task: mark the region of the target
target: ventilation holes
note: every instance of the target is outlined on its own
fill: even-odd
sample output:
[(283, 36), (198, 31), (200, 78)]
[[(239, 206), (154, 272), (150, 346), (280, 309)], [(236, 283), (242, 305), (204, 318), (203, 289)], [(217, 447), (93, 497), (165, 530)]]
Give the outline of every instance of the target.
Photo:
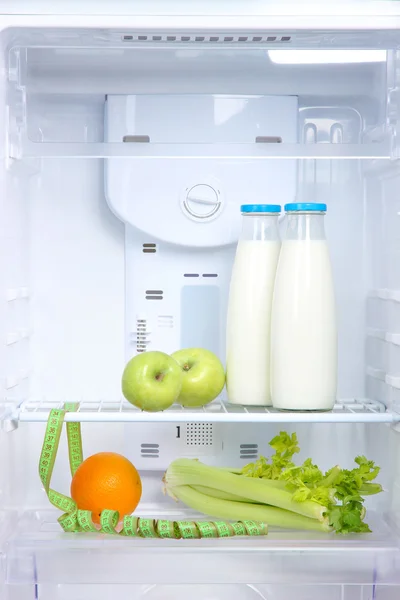
[(212, 423), (194, 423), (196, 422), (186, 424), (186, 444), (189, 446), (212, 446), (213, 442), (213, 427)]
[(241, 444), (240, 447), (240, 457), (241, 459), (252, 460), (252, 459), (256, 460), (258, 457), (258, 444)]
[(205, 278), (214, 278), (218, 277), (218, 274), (214, 273), (206, 273), (202, 274), (202, 277)]
[(136, 352), (141, 353), (146, 351), (147, 343), (147, 337), (148, 333), (147, 328), (147, 323), (146, 319), (137, 319), (136, 334)]
[(270, 44), (287, 43), (292, 41), (292, 36), (288, 35), (233, 35), (219, 34), (210, 36), (200, 32), (191, 35), (179, 34), (150, 34), (144, 35), (126, 34), (122, 36), (122, 41), (127, 43), (144, 42), (164, 42), (176, 44), (181, 43), (226, 43), (230, 44), (235, 43), (265, 43)]
[(142, 246), (142, 252), (145, 253), (156, 253), (157, 251), (157, 245), (153, 243), (144, 243)]
[(173, 328), (174, 324), (174, 319), (172, 315), (159, 315), (158, 318), (158, 325), (159, 327), (168, 328)]
[(159, 458), (159, 444), (156, 444), (144, 443), (142, 444), (141, 445), (141, 457), (146, 458)]
[(189, 278), (198, 278), (199, 276), (199, 274), (193, 273), (186, 273), (185, 272), (184, 277)]
[(146, 300), (162, 300), (163, 298), (163, 291), (161, 290), (146, 290), (145, 295)]

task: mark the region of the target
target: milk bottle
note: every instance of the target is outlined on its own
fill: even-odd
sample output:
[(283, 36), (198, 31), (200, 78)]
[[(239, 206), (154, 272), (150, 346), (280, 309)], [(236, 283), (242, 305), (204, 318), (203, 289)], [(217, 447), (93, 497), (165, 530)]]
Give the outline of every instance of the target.
[(237, 248), (231, 279), (227, 323), (227, 390), (229, 402), (233, 404), (271, 406), (270, 383), (270, 330), (273, 289), (280, 248), (278, 227), (279, 205), (254, 205), (241, 205), (243, 219), (241, 236)]
[(325, 204), (295, 203), (285, 205), (286, 217), (286, 234), (283, 239), (276, 277), (272, 314), (271, 355), (271, 390), (274, 408), (289, 410), (332, 410), (336, 398), (337, 380), (337, 335), (334, 290), (329, 253), (324, 228)]

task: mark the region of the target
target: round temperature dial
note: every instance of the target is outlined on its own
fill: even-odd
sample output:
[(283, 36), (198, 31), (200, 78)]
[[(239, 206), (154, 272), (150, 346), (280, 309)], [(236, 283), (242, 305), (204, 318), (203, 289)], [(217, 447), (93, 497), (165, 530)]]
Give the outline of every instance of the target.
[(213, 218), (216, 216), (222, 205), (222, 200), (220, 192), (210, 185), (206, 184), (198, 184), (186, 189), (183, 200), (182, 205), (184, 212), (190, 217), (196, 220), (208, 220)]

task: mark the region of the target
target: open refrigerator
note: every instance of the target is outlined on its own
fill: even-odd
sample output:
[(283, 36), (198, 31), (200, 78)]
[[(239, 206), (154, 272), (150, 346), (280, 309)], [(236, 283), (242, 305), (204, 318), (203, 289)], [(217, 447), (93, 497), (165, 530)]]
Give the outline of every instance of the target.
[[(1, 2), (0, 192), (0, 598), (7, 600), (150, 600), (154, 599), (235, 600), (398, 600), (400, 589), (400, 35), (400, 2), (206, 2), (14, 2)], [(224, 396), (200, 410), (173, 408), (161, 413), (142, 413), (121, 398), (120, 379), (127, 359), (151, 348), (169, 353), (181, 347), (205, 346), (225, 360), (225, 326), (230, 274), (240, 227), (240, 204), (248, 202), (282, 203), (296, 200), (328, 203), (327, 233), (334, 274), (339, 330), (338, 402), (331, 413), (295, 413), (229, 405)], [(121, 452), (139, 468), (144, 488), (139, 514), (176, 519), (194, 516), (162, 493), (162, 474), (174, 457), (196, 457), (212, 465), (239, 466), (269, 452), (267, 441), (281, 430), (298, 433), (303, 457), (312, 456), (323, 468), (337, 463), (349, 468), (355, 455), (364, 454), (379, 463), (385, 493), (368, 501), (368, 520), (374, 533), (351, 536), (272, 530), (267, 537), (200, 540), (152, 540), (62, 532), (38, 477), (38, 462), (49, 410), (77, 401), (80, 408), (65, 419), (82, 423), (85, 456), (104, 450)], [(62, 441), (51, 486), (68, 495), (70, 479), (66, 442)]]

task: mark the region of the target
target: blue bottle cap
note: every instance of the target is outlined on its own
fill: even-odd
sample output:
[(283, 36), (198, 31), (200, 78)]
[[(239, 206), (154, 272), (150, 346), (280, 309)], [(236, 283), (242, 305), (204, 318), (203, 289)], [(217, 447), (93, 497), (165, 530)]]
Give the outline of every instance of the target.
[(297, 212), (295, 211), (304, 212), (326, 212), (327, 208), (327, 205), (323, 203), (289, 203), (284, 206), (285, 212)]
[(245, 204), (240, 206), (241, 212), (246, 214), (265, 213), (281, 213), (281, 206), (273, 204)]

